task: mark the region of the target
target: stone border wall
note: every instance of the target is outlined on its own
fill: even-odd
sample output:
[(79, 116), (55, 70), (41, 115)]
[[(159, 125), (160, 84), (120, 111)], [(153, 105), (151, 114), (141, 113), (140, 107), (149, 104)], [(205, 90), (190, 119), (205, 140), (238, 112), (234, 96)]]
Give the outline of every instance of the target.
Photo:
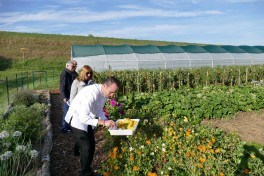
[(44, 124), (46, 129), (46, 133), (44, 137), (44, 140), (42, 148), (41, 157), (42, 167), (38, 170), (37, 175), (38, 176), (50, 176), (50, 153), (52, 149), (52, 136), (53, 138), (52, 126), (50, 117), (51, 109), (50, 96), (50, 92), (48, 89), (46, 93), (47, 98), (47, 102), (48, 108), (46, 117), (44, 120), (43, 124)]

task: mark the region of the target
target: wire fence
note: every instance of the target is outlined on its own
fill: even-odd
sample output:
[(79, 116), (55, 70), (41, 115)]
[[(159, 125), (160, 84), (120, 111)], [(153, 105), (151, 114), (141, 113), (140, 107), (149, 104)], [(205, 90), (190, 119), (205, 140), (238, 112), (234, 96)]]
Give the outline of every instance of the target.
[(13, 96), (15, 96), (19, 91), (27, 89), (29, 90), (44, 89), (52, 87), (58, 85), (59, 81), (59, 75), (61, 71), (57, 71), (53, 69), (48, 71), (44, 70), (36, 70), (23, 72), (15, 73), (14, 75), (8, 76), (3, 77), (2, 75), (0, 78), (0, 98), (1, 96), (0, 104), (3, 108), (8, 106), (12, 101)]

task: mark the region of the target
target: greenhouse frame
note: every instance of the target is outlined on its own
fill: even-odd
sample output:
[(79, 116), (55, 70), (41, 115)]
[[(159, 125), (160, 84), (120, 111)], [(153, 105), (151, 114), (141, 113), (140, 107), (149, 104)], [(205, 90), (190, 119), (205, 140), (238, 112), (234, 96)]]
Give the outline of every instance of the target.
[(164, 69), (187, 68), (195, 68), (205, 66), (213, 67), (220, 66), (245, 65), (249, 65), (264, 64), (264, 46), (237, 46), (225, 45), (221, 46), (213, 45), (200, 46), (192, 45), (183, 46), (171, 45), (164, 46), (146, 45), (142, 46), (122, 45), (72, 45), (71, 52), (71, 59), (78, 62), (77, 71), (84, 65), (89, 65), (96, 71), (102, 71), (110, 69), (115, 70), (129, 70), (152, 69)]

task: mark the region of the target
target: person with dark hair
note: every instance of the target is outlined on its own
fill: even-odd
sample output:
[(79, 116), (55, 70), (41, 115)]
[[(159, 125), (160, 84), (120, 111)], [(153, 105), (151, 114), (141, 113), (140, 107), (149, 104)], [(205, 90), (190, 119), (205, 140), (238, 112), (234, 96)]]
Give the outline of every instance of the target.
[(77, 76), (77, 74), (75, 70), (76, 68), (71, 60), (66, 63), (66, 67), (62, 72), (60, 76), (60, 95), (62, 102), (62, 109), (63, 113), (62, 120), (62, 132), (65, 133), (69, 132), (71, 131), (70, 127), (65, 121), (65, 117), (67, 112), (69, 108), (68, 102), (70, 97), (70, 93), (72, 84), (74, 80)]
[(113, 97), (119, 89), (120, 85), (120, 81), (116, 78), (112, 76), (113, 77), (109, 77), (102, 82), (102, 84), (95, 84), (88, 86), (84, 87), (75, 97), (71, 103), (71, 105), (66, 115), (65, 119), (70, 125), (77, 144), (79, 148), (81, 165), (81, 176), (95, 176), (91, 166), (93, 159), (95, 149), (95, 145), (94, 128), (99, 125), (114, 128), (116, 125), (113, 120), (108, 120), (105, 116), (103, 110), (107, 99)]

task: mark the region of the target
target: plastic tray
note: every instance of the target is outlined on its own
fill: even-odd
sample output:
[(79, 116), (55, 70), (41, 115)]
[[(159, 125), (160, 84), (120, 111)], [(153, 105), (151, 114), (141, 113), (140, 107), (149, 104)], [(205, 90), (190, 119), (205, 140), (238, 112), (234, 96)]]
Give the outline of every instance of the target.
[[(133, 135), (133, 134), (135, 131), (138, 125), (139, 121), (139, 119), (130, 119), (136, 121), (136, 124), (133, 129), (128, 129), (124, 130), (119, 128), (111, 129), (107, 130), (109, 131), (111, 135)], [(118, 119), (116, 122), (116, 127), (118, 123), (118, 121), (120, 121), (125, 120), (123, 119)]]

